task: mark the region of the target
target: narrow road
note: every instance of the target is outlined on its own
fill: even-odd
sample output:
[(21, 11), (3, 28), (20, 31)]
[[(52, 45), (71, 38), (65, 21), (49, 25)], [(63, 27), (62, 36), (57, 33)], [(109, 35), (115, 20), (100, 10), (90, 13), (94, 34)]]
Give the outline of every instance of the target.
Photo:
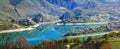
[(0, 33), (5, 33), (16, 32), (21, 31), (30, 30), (35, 29), (30, 27), (28, 28), (24, 28), (14, 29), (10, 30), (0, 31)]
[[(67, 25), (85, 25), (88, 24), (86, 25), (93, 24), (108, 24), (110, 22), (100, 22), (96, 23), (65, 23), (66, 26)], [(58, 23), (55, 25), (63, 25), (64, 23)]]

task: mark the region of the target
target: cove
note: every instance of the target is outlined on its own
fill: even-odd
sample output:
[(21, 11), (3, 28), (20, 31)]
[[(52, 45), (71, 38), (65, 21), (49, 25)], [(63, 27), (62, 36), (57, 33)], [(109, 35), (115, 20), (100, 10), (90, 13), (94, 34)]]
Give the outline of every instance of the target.
[(18, 32), (8, 33), (0, 34), (1, 35), (0, 38), (0, 44), (2, 44), (5, 39), (6, 41), (9, 37), (10, 41), (15, 41), (16, 38), (23, 36), (25, 37), (29, 44), (29, 45), (34, 46), (32, 45), (36, 45), (40, 43), (45, 40), (51, 41), (54, 40), (59, 40), (65, 38), (64, 36), (66, 32), (67, 34), (68, 32), (82, 29), (87, 28), (99, 27), (102, 25), (100, 24), (88, 24), (74, 25), (63, 25), (49, 24), (43, 24), (45, 25), (41, 25), (32, 30), (28, 31), (24, 31)]

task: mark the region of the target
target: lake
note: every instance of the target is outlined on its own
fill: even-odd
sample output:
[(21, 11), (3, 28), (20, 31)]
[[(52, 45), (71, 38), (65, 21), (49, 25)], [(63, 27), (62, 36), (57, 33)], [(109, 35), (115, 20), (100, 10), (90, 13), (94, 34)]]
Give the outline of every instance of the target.
[(45, 25), (41, 25), (32, 30), (28, 31), (24, 31), (18, 32), (8, 33), (0, 34), (0, 44), (3, 44), (4, 42), (4, 40), (9, 39), (11, 41), (15, 41), (16, 38), (23, 36), (25, 37), (29, 44), (30, 45), (32, 46), (33, 45), (39, 44), (40, 43), (44, 40), (52, 41), (53, 40), (59, 40), (65, 38), (64, 36), (66, 32), (67, 34), (68, 32), (82, 29), (87, 28), (99, 27), (102, 25), (100, 24), (88, 24), (74, 25), (63, 25), (49, 24), (43, 24)]

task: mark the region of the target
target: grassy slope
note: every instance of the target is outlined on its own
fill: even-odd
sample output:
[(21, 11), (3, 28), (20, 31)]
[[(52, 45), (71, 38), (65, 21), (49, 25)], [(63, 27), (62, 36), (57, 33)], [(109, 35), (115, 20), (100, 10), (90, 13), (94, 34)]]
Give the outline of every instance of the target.
[(120, 49), (120, 41), (118, 42), (110, 42), (110, 48), (113, 49)]
[(120, 38), (111, 38), (109, 44), (110, 44), (110, 48), (113, 49), (120, 49)]
[(21, 16), (28, 16), (37, 14), (42, 13), (48, 14), (51, 15), (60, 15), (61, 14), (63, 10), (57, 9), (60, 7), (55, 5), (49, 3), (49, 2), (44, 1), (46, 0), (34, 0), (36, 1), (30, 0), (24, 0), (20, 2), (16, 7), (18, 11)]
[[(17, 3), (16, 10), (18, 11), (19, 15), (17, 13), (14, 9), (14, 7), (10, 2), (9, 0), (0, 0), (0, 30), (7, 30), (8, 29), (20, 27), (19, 25), (15, 24), (10, 22), (11, 19), (19, 17), (29, 17), (29, 16), (33, 17), (33, 16), (38, 14), (41, 13), (46, 13), (44, 16), (46, 18), (51, 21), (53, 21), (57, 19), (58, 18), (54, 18), (54, 16), (51, 15), (54, 15), (58, 15), (63, 12), (62, 11), (62, 10), (57, 9), (60, 7), (49, 3), (44, 0), (34, 0), (36, 1), (30, 0), (22, 0), (18, 5)], [(52, 14), (50, 15), (48, 14)], [(46, 15), (47, 14), (47, 17)]]
[[(13, 9), (13, 5), (12, 7), (9, 3), (9, 0), (1, 0), (0, 5), (0, 30), (4, 30), (16, 28), (21, 26), (18, 25), (10, 22), (9, 23), (10, 19), (15, 18), (15, 15), (17, 18), (17, 16)], [(14, 12), (14, 16), (13, 14)]]

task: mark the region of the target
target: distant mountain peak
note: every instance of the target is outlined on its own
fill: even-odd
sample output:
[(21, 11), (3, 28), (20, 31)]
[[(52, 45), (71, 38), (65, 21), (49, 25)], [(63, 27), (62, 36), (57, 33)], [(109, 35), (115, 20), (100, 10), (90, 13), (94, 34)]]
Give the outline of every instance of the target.
[(17, 4), (18, 4), (23, 0), (9, 0), (10, 2), (13, 6), (17, 6)]
[(77, 6), (77, 2), (76, 4), (75, 0), (46, 0), (49, 2), (56, 5), (61, 6), (68, 9), (72, 9), (76, 7)]

